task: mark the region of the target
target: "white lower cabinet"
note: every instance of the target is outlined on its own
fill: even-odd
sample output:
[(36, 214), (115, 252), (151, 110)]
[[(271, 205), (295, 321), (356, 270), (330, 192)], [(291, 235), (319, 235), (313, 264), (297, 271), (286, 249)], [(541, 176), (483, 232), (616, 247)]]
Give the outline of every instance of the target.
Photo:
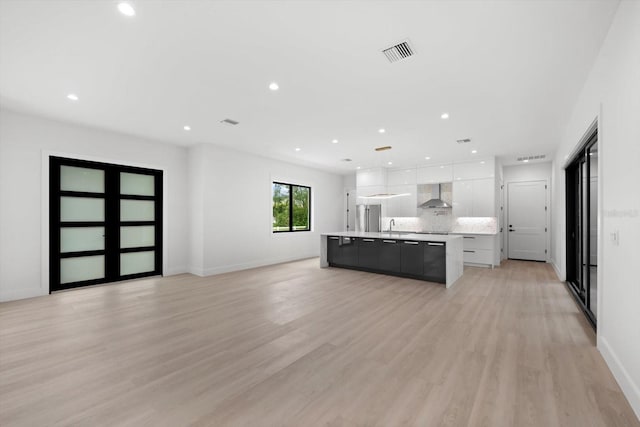
[(497, 235), (463, 235), (463, 260), (465, 264), (478, 264), (487, 265), (493, 267), (497, 264), (495, 264), (497, 245)]

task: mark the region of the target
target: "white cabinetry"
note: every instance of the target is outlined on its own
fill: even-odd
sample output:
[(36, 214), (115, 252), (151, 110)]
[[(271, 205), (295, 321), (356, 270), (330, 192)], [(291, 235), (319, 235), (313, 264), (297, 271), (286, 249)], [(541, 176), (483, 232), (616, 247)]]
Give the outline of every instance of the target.
[(418, 215), (417, 200), (417, 186), (415, 185), (388, 185), (388, 192), (400, 196), (387, 199), (382, 203), (386, 204), (386, 217), (415, 217)]
[(453, 182), (453, 216), (458, 217), (495, 217), (495, 178), (485, 178), (483, 179), (457, 180)]
[(356, 176), (356, 183), (357, 187), (374, 186), (386, 186), (386, 169), (382, 168), (373, 168), (371, 169), (366, 169), (357, 171)]
[(493, 158), (489, 159), (463, 163), (458, 163), (453, 165), (453, 180), (459, 180), (477, 179), (486, 178), (495, 178), (495, 162)]
[(477, 264), (488, 265), (494, 268), (495, 264), (496, 257), (496, 253), (498, 246), (498, 239), (497, 235), (463, 235), (463, 259), (465, 264)]
[(419, 167), (417, 170), (417, 184), (427, 184), (440, 183), (451, 182), (453, 178), (453, 169), (452, 165), (440, 165), (442, 166), (437, 166)]
[(407, 185), (416, 184), (416, 168), (409, 168), (407, 169), (391, 170), (387, 172), (387, 185), (391, 186), (398, 185)]

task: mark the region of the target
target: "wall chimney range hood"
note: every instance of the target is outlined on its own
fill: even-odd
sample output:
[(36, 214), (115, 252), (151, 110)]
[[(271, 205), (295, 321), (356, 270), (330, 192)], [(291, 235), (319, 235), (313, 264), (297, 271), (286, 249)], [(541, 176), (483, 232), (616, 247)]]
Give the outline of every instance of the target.
[(430, 209), (439, 208), (452, 208), (448, 203), (441, 199), (441, 184), (437, 184), (432, 186), (432, 198), (423, 203), (419, 205), (419, 208), (426, 208)]

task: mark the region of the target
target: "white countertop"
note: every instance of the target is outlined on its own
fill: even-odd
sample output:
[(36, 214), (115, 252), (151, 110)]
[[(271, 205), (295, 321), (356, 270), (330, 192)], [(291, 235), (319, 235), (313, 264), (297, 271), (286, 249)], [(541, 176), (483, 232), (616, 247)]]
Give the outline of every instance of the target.
[(343, 232), (323, 233), (321, 235), (328, 236), (355, 237), (364, 238), (394, 239), (405, 240), (439, 242), (448, 242), (453, 240), (457, 240), (463, 237), (459, 235), (417, 234), (411, 233), (408, 234), (404, 233), (373, 232), (351, 232), (341, 231)]
[(449, 232), (449, 235), (471, 235), (490, 236), (494, 236), (498, 234), (497, 232), (491, 232), (471, 231), (453, 231)]

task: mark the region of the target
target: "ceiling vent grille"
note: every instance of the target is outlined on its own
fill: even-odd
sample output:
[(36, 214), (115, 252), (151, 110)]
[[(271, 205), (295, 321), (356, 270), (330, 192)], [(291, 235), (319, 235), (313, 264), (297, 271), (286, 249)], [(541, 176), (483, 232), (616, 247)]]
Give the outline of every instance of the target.
[(518, 156), (517, 161), (524, 161), (537, 160), (541, 160), (546, 158), (546, 155), (534, 155), (530, 156), (525, 156), (519, 157)]
[(345, 158), (341, 160), (344, 162), (350, 162), (353, 160), (350, 158)]
[(382, 51), (390, 63), (399, 62), (397, 61), (403, 60), (411, 56), (415, 55), (415, 51), (411, 45), (410, 45), (408, 40), (407, 40), (400, 43), (390, 47), (382, 50)]
[(234, 126), (239, 124), (239, 122), (231, 119), (226, 118), (228, 119), (221, 120), (220, 123), (222, 123), (228, 125)]
[(458, 139), (457, 142), (459, 144), (464, 144), (472, 142), (470, 138), (466, 138), (464, 139)]

